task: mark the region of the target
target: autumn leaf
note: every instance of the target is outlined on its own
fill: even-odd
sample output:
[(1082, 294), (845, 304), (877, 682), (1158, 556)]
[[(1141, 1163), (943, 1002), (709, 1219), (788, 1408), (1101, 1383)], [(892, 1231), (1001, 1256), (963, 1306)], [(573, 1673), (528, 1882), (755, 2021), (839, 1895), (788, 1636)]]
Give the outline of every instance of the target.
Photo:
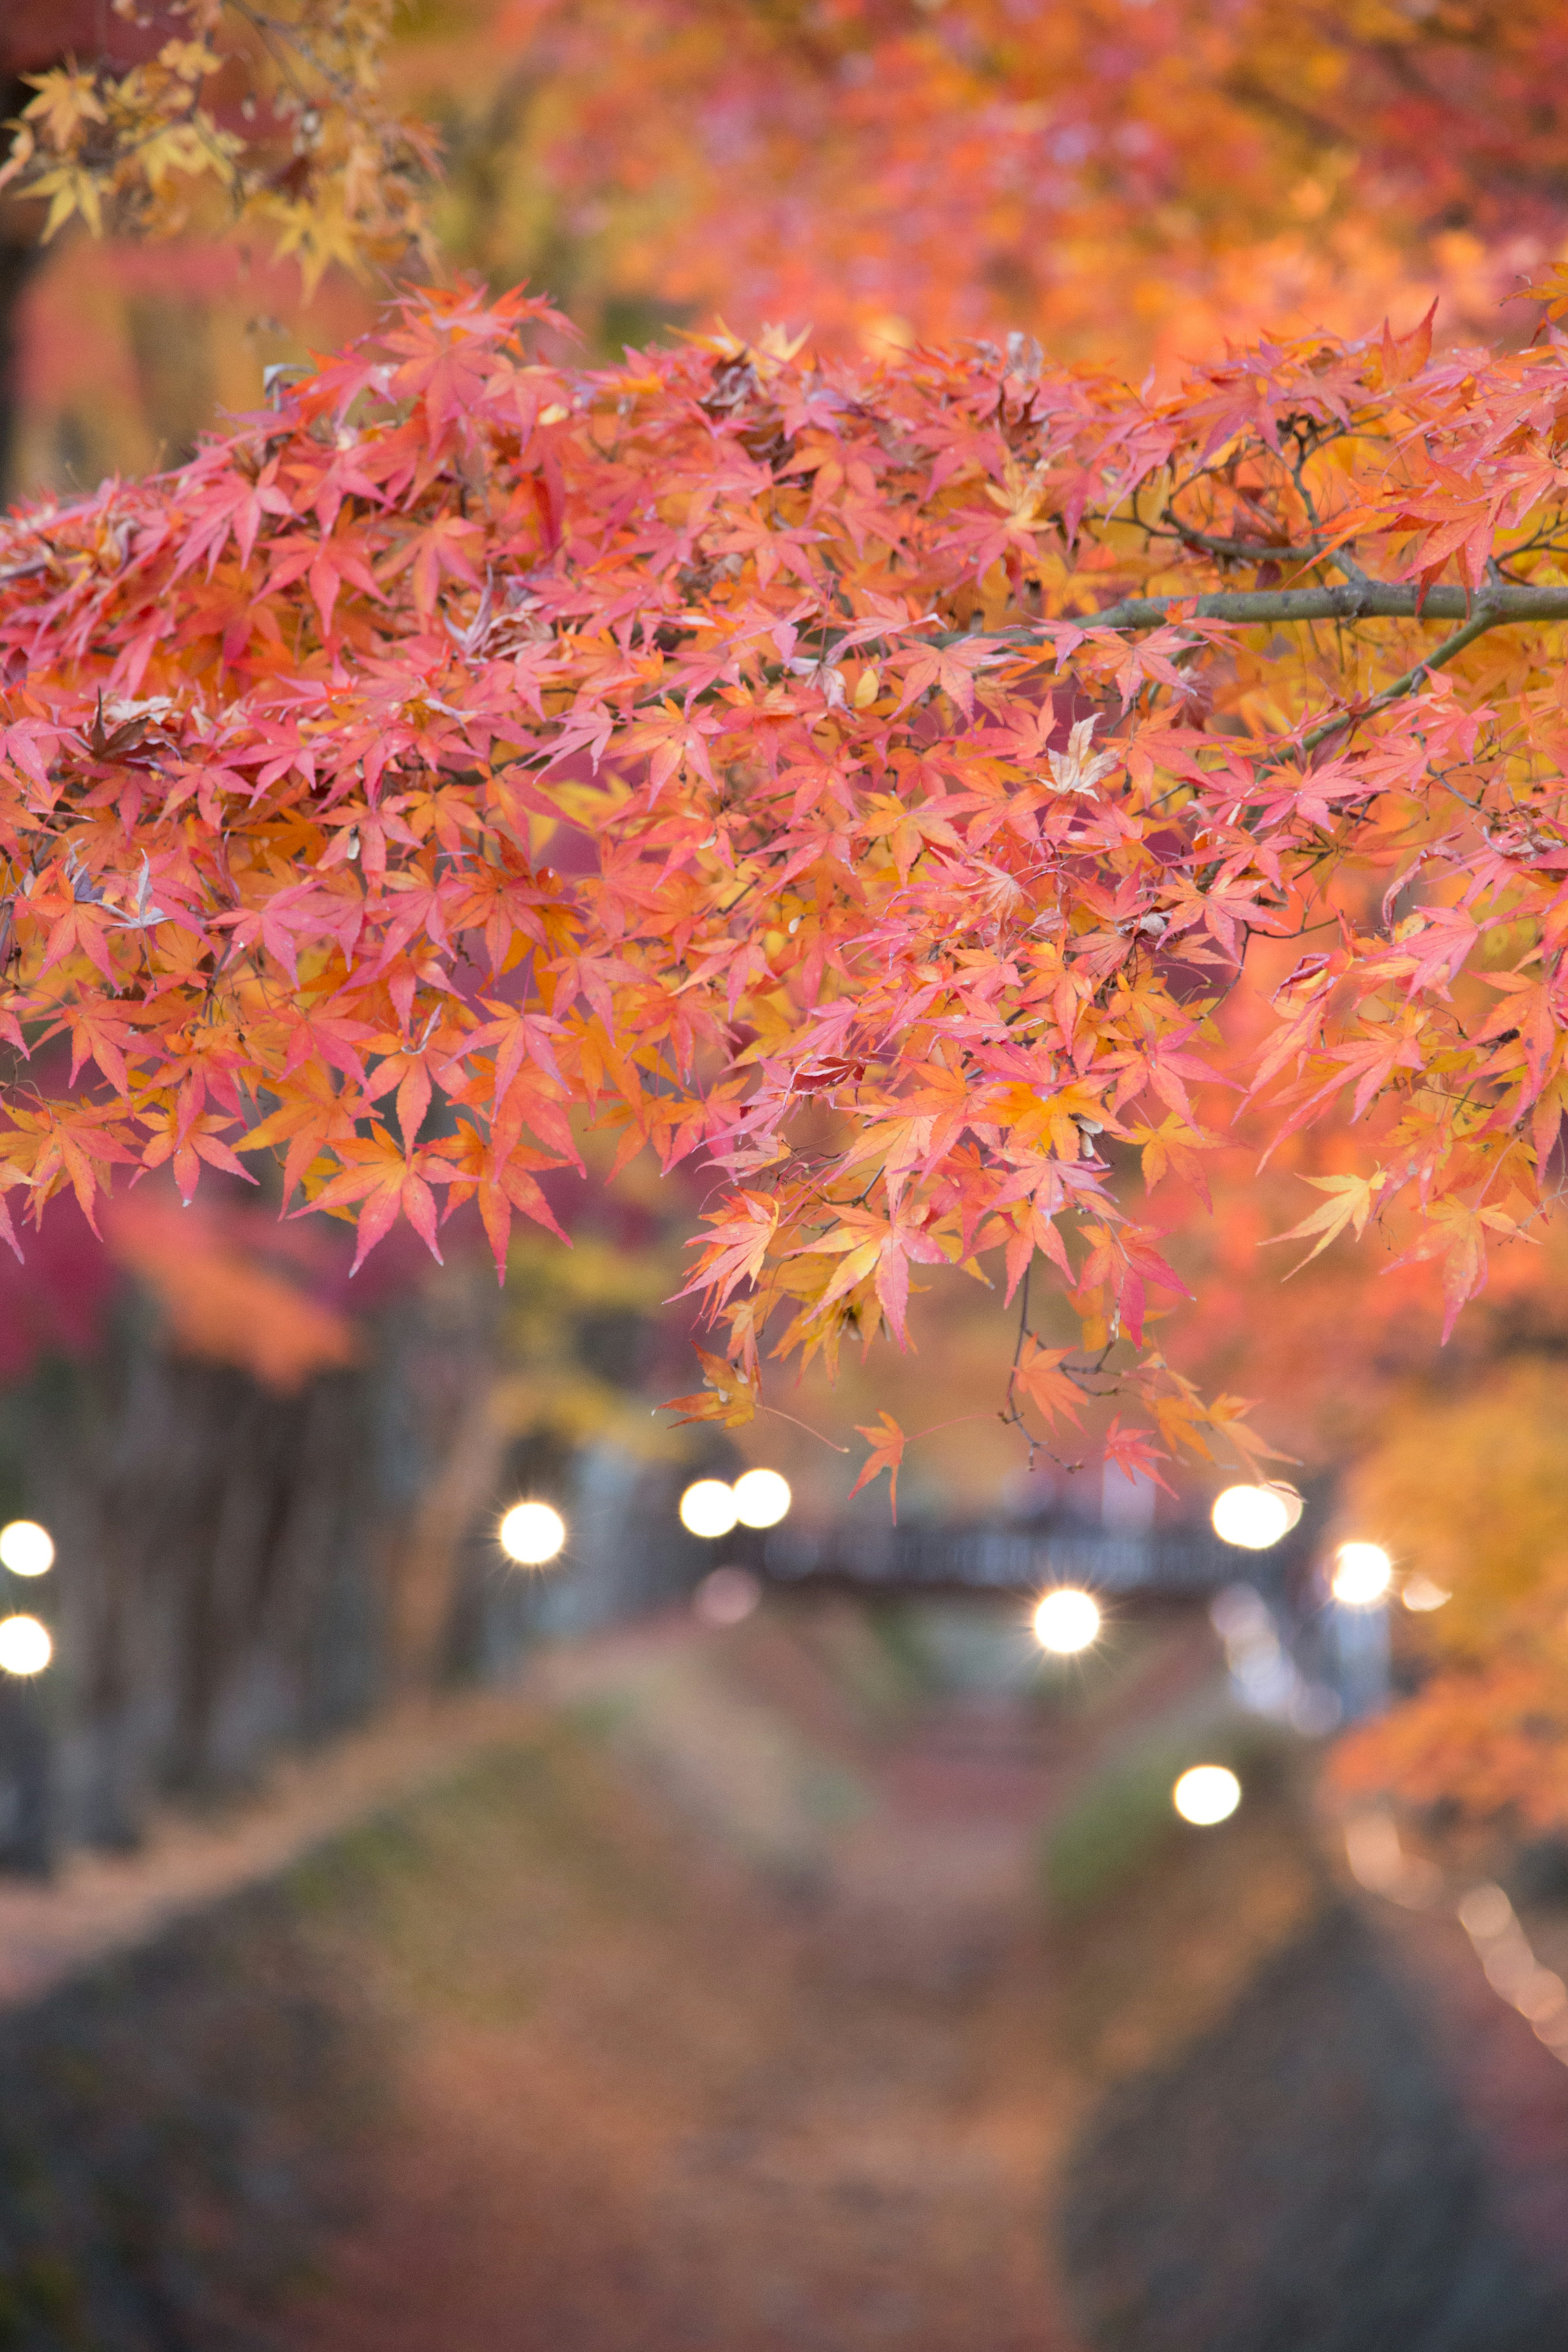
[(1381, 1193), (1389, 1181), (1386, 1172), (1379, 1168), (1369, 1179), (1352, 1174), (1307, 1178), (1303, 1180), (1331, 1196), (1294, 1227), (1283, 1234), (1268, 1237), (1268, 1243), (1319, 1235), (1311, 1250), (1289, 1271), (1298, 1272), (1331, 1244), (1349, 1226), (1359, 1239)]
[(1075, 1352), (1068, 1349), (1046, 1349), (1032, 1334), (1026, 1335), (1013, 1378), (1050, 1427), (1059, 1413), (1079, 1426), (1085, 1392), (1061, 1368)]
[(700, 1391), (670, 1400), (667, 1409), (680, 1412), (683, 1423), (709, 1422), (726, 1427), (742, 1427), (754, 1418), (759, 1400), (754, 1379), (742, 1367), (698, 1347), (697, 1353), (704, 1373), (704, 1387)]
[(1060, 794), (1085, 794), (1093, 796), (1100, 781), (1117, 769), (1118, 756), (1112, 752), (1091, 753), (1091, 740), (1098, 715), (1081, 719), (1072, 728), (1065, 754), (1050, 750), (1047, 754), (1051, 790)]
[(866, 1438), (872, 1451), (850, 1491), (851, 1498), (885, 1470), (889, 1474), (889, 1504), (892, 1521), (897, 1524), (897, 1484), (907, 1440), (898, 1423), (884, 1409), (879, 1415), (879, 1426), (858, 1427), (857, 1433)]
[(323, 1211), (362, 1202), (357, 1220), (358, 1244), (351, 1272), (357, 1272), (370, 1250), (387, 1234), (400, 1214), (405, 1215), (438, 1263), (442, 1259), (437, 1235), (437, 1208), (430, 1184), (452, 1181), (453, 1170), (437, 1160), (431, 1151), (405, 1149), (378, 1123), (369, 1138), (354, 1138), (333, 1146), (342, 1168), (314, 1196), (311, 1205)]
[(1105, 1463), (1129, 1479), (1149, 1479), (1169, 1495), (1174, 1492), (1157, 1465), (1167, 1457), (1147, 1433), (1133, 1427), (1122, 1427), (1120, 1415), (1114, 1417), (1102, 1440), (1102, 1452)]
[(684, 1297), (699, 1291), (711, 1294), (719, 1306), (723, 1304), (740, 1283), (754, 1283), (760, 1278), (774, 1243), (779, 1213), (777, 1202), (758, 1192), (740, 1192), (726, 1202), (726, 1211), (710, 1217), (711, 1233), (689, 1245), (703, 1251), (696, 1273), (677, 1297)]
[(565, 1244), (569, 1241), (533, 1172), (563, 1165), (561, 1158), (528, 1149), (504, 1133), (484, 1136), (469, 1120), (459, 1121), (456, 1148), (450, 1147), (448, 1212), (475, 1198), (494, 1255), (499, 1279), (504, 1283), (507, 1271), (507, 1250), (513, 1210), (519, 1210)]

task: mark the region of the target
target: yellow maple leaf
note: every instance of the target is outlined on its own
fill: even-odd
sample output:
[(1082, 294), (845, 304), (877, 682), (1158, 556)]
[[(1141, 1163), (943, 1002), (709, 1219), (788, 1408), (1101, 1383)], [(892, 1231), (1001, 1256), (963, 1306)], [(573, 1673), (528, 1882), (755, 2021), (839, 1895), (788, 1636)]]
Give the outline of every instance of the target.
[(1352, 1174), (1304, 1178), (1305, 1181), (1331, 1196), (1295, 1226), (1281, 1234), (1267, 1237), (1266, 1244), (1316, 1234), (1320, 1237), (1298, 1265), (1289, 1270), (1293, 1275), (1322, 1251), (1350, 1225), (1358, 1238), (1362, 1235), (1377, 1197), (1389, 1181), (1387, 1172), (1379, 1168), (1370, 1178)]

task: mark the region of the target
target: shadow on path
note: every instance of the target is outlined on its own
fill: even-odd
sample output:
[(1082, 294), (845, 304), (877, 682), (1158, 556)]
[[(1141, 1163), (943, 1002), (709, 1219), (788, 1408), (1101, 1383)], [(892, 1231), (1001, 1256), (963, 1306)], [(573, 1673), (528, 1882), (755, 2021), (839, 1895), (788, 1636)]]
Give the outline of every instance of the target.
[(1429, 2027), (1378, 1939), (1358, 1914), (1334, 1902), (1257, 1979), (1222, 2021), (1174, 2061), (1121, 2084), (1098, 2115), (1067, 2168), (1060, 2221), (1073, 2305), (1086, 2340), (1110, 2352), (1544, 2352), (1568, 2342), (1568, 2303), (1535, 2272), (1502, 2225), (1479, 2138), (1463, 2113)]

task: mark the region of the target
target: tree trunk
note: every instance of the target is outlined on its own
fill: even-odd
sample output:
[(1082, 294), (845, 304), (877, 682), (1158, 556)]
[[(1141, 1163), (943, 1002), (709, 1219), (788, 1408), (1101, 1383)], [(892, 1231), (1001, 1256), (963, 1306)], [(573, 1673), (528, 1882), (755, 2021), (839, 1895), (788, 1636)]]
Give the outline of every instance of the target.
[(458, 1265), (409, 1288), (364, 1328), (365, 1360), (279, 1395), (237, 1367), (168, 1353), (143, 1314), (127, 1315), (107, 1360), (87, 1368), (44, 1364), (4, 1398), (0, 1517), (38, 1517), (57, 1538), (57, 1569), (35, 1594), (0, 1574), (0, 1607), (40, 1608), (56, 1633), (56, 1661), (37, 1686), (0, 1709), (0, 1869), (42, 1867), (51, 1836), (110, 1847), (134, 1845), (162, 1792), (214, 1793), (253, 1782), (277, 1756), (364, 1717), (395, 1692), (427, 1688), (464, 1671), (502, 1671), (529, 1634), (525, 1624), (496, 1623), (486, 1590), (484, 1636), (468, 1659), (458, 1654), (465, 1568), (498, 1490), (505, 1430), (494, 1411), (496, 1300), (483, 1276)]
[[(0, 509), (10, 505), (22, 492), (16, 474), (20, 404), (21, 347), (18, 329), (24, 289), (39, 258), (39, 207), (0, 200)], [(32, 93), (17, 74), (0, 74), (0, 124), (15, 117)]]

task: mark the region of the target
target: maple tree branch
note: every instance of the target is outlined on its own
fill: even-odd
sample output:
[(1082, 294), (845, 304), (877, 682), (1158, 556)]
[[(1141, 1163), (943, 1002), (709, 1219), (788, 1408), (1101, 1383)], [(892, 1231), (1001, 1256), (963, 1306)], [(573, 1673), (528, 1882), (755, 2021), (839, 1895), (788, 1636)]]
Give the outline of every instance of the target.
[(1170, 527), (1169, 531), (1149, 527), (1151, 537), (1177, 537), (1186, 545), (1221, 559), (1259, 565), (1268, 562), (1310, 565), (1325, 562), (1334, 564), (1351, 578), (1364, 581), (1368, 575), (1342, 550), (1330, 550), (1321, 543), (1302, 546), (1285, 541), (1270, 542), (1258, 539), (1210, 534), (1184, 522), (1169, 506), (1163, 519)]
[(1258, 564), (1267, 562), (1312, 563), (1326, 560), (1322, 547), (1303, 547), (1282, 542), (1275, 543), (1205, 533), (1171, 516), (1172, 532), (1152, 532), (1150, 536), (1178, 537), (1184, 544), (1220, 558)]
[[(1060, 616), (1077, 626), (1131, 630), (1160, 627), (1173, 615), (1225, 620), (1243, 625), (1371, 618), (1460, 620), (1485, 627), (1503, 622), (1568, 621), (1568, 586), (1542, 587), (1506, 584), (1470, 593), (1457, 586), (1432, 586), (1423, 596), (1419, 586), (1367, 580), (1340, 585), (1267, 591), (1224, 591), (1124, 599), (1096, 613)], [(997, 633), (1016, 637), (1023, 632)]]
[(1430, 670), (1443, 666), (1479, 636), (1499, 624), (1500, 616), (1488, 610), (1478, 613), (1461, 628), (1436, 646), (1431, 653), (1381, 692), (1361, 710), (1345, 713), (1317, 727), (1303, 739), (1303, 749), (1310, 751), (1357, 719), (1366, 717), (1413, 690)]

